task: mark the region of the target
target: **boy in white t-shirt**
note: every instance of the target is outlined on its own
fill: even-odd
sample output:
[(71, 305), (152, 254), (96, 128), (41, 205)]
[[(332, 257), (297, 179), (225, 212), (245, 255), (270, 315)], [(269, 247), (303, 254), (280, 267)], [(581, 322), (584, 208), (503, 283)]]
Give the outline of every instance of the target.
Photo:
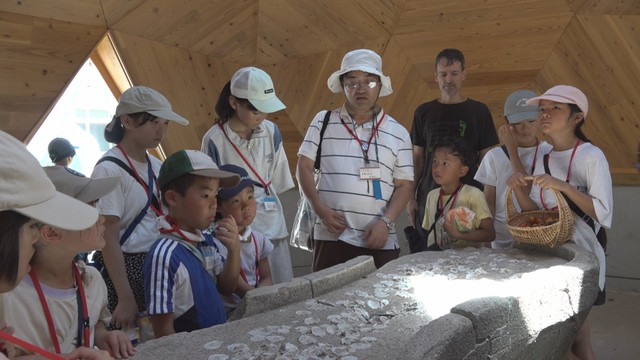
[[(491, 212), (494, 217), (494, 223), (496, 238), (491, 244), (493, 248), (503, 248), (511, 246), (513, 239), (506, 226), (505, 198), (508, 188), (506, 181), (514, 172), (518, 172), (531, 175), (535, 169), (536, 160), (550, 151), (551, 145), (538, 139), (536, 135), (538, 130), (538, 113), (537, 106), (526, 105), (526, 101), (536, 96), (532, 90), (516, 90), (506, 99), (504, 107), (504, 116), (506, 123), (498, 131), (502, 146), (491, 149), (484, 157), (474, 178), (484, 185), (484, 193)], [(515, 196), (512, 196), (518, 210), (519, 210)]]
[[(241, 267), (236, 288), (232, 295), (223, 297), (226, 312), (230, 316), (247, 292), (258, 287), (273, 285), (268, 256), (273, 250), (274, 246), (265, 235), (251, 227), (252, 223), (256, 216), (257, 203), (254, 194), (254, 186), (263, 187), (263, 185), (251, 179), (247, 171), (239, 166), (228, 164), (220, 167), (219, 169), (240, 175), (240, 184), (232, 188), (223, 188), (218, 191), (218, 211), (222, 218), (233, 217), (237, 223), (241, 246)], [(220, 253), (226, 257), (227, 253), (225, 246), (219, 246)]]

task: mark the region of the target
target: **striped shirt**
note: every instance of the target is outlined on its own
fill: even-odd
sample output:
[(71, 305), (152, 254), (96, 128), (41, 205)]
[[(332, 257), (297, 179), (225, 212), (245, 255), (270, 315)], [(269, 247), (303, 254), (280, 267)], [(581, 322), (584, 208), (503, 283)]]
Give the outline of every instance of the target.
[[(213, 236), (204, 230), (203, 239), (196, 248), (191, 249), (171, 237), (161, 238), (154, 243), (145, 260), (143, 271), (145, 294), (149, 315), (174, 313), (174, 328), (175, 332), (197, 330), (226, 322), (226, 316), (222, 302), (216, 286), (216, 281), (212, 278), (213, 274), (218, 275), (222, 272), (224, 259), (218, 252)], [(196, 256), (193, 251), (199, 251), (201, 255)]]
[[(382, 111), (373, 119), (361, 125), (355, 125), (344, 106), (332, 113), (323, 138), (320, 170), (322, 174), (318, 187), (320, 197), (325, 205), (341, 213), (346, 217), (347, 229), (339, 235), (331, 234), (321, 221), (317, 221), (314, 230), (314, 238), (322, 240), (341, 240), (357, 247), (367, 247), (362, 237), (367, 226), (378, 219), (385, 212), (395, 188), (394, 180), (413, 180), (413, 169), (412, 146), (409, 134), (404, 126)], [(315, 116), (299, 149), (298, 156), (303, 156), (315, 160), (325, 110)], [(360, 170), (364, 166), (371, 167), (379, 167), (381, 171), (380, 185), (381, 189), (381, 199), (375, 199), (372, 180), (360, 180)], [(364, 143), (368, 142), (374, 127), (382, 118), (379, 127), (368, 148), (369, 164), (365, 165), (365, 160), (361, 144), (352, 136), (347, 127)], [(397, 235), (395, 230), (390, 232), (388, 240), (383, 249), (398, 249)]]

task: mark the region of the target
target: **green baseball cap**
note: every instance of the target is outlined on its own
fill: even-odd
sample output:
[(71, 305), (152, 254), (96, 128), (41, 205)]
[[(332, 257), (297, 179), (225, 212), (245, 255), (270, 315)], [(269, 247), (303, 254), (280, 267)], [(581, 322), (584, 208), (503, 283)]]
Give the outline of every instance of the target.
[(213, 160), (207, 154), (194, 150), (180, 150), (167, 158), (162, 165), (160, 171), (158, 181), (160, 189), (170, 182), (185, 174), (189, 174), (220, 179), (220, 187), (234, 187), (240, 182), (240, 176), (231, 172), (220, 170)]

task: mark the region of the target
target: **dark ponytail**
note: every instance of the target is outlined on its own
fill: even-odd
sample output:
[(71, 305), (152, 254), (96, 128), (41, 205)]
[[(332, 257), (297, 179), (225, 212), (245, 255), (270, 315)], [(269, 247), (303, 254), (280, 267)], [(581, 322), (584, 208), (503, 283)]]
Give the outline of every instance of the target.
[[(585, 122), (584, 116), (583, 118), (576, 126), (574, 130), (574, 134), (581, 140), (584, 142), (591, 142), (583, 132), (582, 129), (581, 129)], [(568, 104), (568, 105), (570, 109), (570, 116), (573, 116), (575, 114), (580, 113), (583, 111), (575, 104)]]
[[(105, 127), (104, 133), (104, 137), (107, 142), (115, 144), (119, 144), (124, 137), (125, 131), (121, 121), (121, 116), (117, 117), (114, 117), (110, 123)], [(126, 114), (134, 120), (135, 127), (141, 126), (150, 121), (157, 119), (157, 116), (152, 115), (146, 112), (137, 112), (139, 113)]]
[[(228, 81), (220, 93), (214, 108), (216, 116), (216, 123), (218, 122), (225, 123), (231, 119), (235, 114), (236, 110), (232, 108), (229, 102), (229, 98), (233, 96), (231, 92), (231, 81)], [(247, 108), (251, 111), (258, 111), (247, 99), (239, 98), (234, 96), (238, 105)]]

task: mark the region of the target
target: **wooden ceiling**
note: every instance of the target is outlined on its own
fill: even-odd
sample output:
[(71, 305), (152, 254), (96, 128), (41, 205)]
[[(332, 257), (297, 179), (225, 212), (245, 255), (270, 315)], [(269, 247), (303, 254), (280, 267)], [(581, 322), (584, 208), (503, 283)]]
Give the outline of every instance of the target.
[(438, 96), (437, 86), (433, 80), (433, 58), (443, 47), (457, 47), (466, 53), (468, 74), (462, 92), (489, 105), (497, 127), (502, 124), (502, 105), (507, 95), (516, 89), (529, 88), (541, 92), (558, 83), (572, 84), (584, 90), (591, 103), (585, 131), (606, 152), (617, 184), (640, 184), (635, 165), (640, 129), (640, 0), (195, 0), (8, 0), (0, 1), (0, 128), (24, 140), (31, 136), (83, 62), (91, 55), (105, 35), (109, 34), (132, 83), (154, 87), (169, 97), (175, 109), (193, 122), (189, 127), (172, 126), (162, 146), (168, 154), (180, 148), (199, 148), (201, 138), (213, 120), (213, 107), (220, 89), (240, 66), (260, 66), (273, 76), (277, 92), (288, 108), (269, 117), (282, 128), (289, 160), (294, 165), (298, 146), (311, 119), (319, 110), (340, 106), (343, 97), (328, 92), (325, 79), (339, 67), (344, 52), (365, 46), (382, 54), (385, 73), (392, 78), (394, 93), (380, 100), (387, 112), (410, 128), (415, 107)]

